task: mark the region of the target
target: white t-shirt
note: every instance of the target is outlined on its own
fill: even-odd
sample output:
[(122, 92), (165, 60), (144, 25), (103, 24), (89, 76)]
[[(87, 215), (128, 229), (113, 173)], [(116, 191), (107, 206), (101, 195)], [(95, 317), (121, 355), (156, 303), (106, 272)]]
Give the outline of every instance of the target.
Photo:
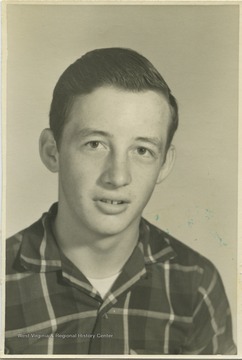
[(87, 277), (87, 278), (94, 288), (98, 291), (102, 298), (106, 297), (105, 296), (111, 288), (113, 284), (117, 278), (119, 276), (120, 272), (116, 274), (109, 277), (99, 279)]

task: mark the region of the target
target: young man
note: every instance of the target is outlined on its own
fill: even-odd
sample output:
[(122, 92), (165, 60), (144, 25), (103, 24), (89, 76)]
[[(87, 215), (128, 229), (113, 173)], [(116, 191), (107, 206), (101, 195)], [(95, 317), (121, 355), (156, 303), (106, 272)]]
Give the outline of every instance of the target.
[(142, 218), (142, 213), (156, 185), (167, 177), (174, 164), (175, 150), (171, 143), (178, 124), (178, 111), (176, 101), (162, 77), (148, 60), (132, 50), (116, 48), (94, 50), (86, 54), (69, 67), (61, 76), (55, 88), (50, 113), (50, 128), (43, 131), (40, 138), (40, 153), (42, 161), (51, 172), (58, 172), (59, 184), (58, 204), (54, 204), (37, 222), (8, 240), (7, 245), (6, 340), (6, 351), (11, 354), (234, 354), (236, 350), (232, 337), (230, 310), (222, 282), (214, 266), (206, 259), (166, 233), (150, 224)]

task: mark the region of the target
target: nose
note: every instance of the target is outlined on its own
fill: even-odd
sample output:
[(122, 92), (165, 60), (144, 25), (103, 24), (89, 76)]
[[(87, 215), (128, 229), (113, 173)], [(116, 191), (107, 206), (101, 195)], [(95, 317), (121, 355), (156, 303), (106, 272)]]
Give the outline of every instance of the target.
[(120, 187), (128, 185), (131, 181), (131, 176), (129, 162), (126, 156), (119, 155), (115, 154), (112, 154), (107, 160), (106, 168), (103, 174), (102, 175), (102, 180), (106, 185), (110, 185), (114, 187)]

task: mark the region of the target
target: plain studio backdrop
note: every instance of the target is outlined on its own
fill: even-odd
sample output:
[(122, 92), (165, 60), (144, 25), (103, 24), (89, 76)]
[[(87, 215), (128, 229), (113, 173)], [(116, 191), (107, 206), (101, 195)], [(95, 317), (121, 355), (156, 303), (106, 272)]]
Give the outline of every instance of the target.
[(237, 253), (237, 157), (238, 103), (238, 31), (239, 7), (235, 5), (200, 6), (196, 5), (46, 5), (7, 5), (7, 186), (6, 190), (7, 210), (7, 235), (9, 236), (33, 223), (57, 200), (57, 175), (49, 173), (40, 160), (38, 152), (38, 138), (43, 128), (48, 127), (48, 115), (53, 89), (59, 76), (67, 66), (86, 52), (95, 48), (108, 47), (128, 47), (140, 52), (150, 60), (162, 74), (178, 101), (180, 110), (180, 125), (174, 140), (177, 151), (176, 164), (170, 176), (156, 188), (152, 198), (144, 213), (147, 219), (210, 259), (217, 267), (222, 277), (232, 310), (234, 334), (236, 329)]

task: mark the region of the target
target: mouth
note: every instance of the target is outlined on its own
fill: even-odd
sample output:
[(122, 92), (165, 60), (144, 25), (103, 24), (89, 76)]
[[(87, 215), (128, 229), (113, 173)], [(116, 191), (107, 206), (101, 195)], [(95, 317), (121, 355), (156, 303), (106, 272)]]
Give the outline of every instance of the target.
[(118, 215), (124, 212), (128, 209), (130, 201), (129, 201), (126, 199), (117, 199), (103, 198), (99, 197), (101, 198), (96, 198), (95, 201), (97, 209), (102, 213), (108, 215)]
[(118, 200), (101, 199), (100, 199), (101, 202), (113, 205), (118, 205), (122, 204), (127, 203), (126, 201)]

